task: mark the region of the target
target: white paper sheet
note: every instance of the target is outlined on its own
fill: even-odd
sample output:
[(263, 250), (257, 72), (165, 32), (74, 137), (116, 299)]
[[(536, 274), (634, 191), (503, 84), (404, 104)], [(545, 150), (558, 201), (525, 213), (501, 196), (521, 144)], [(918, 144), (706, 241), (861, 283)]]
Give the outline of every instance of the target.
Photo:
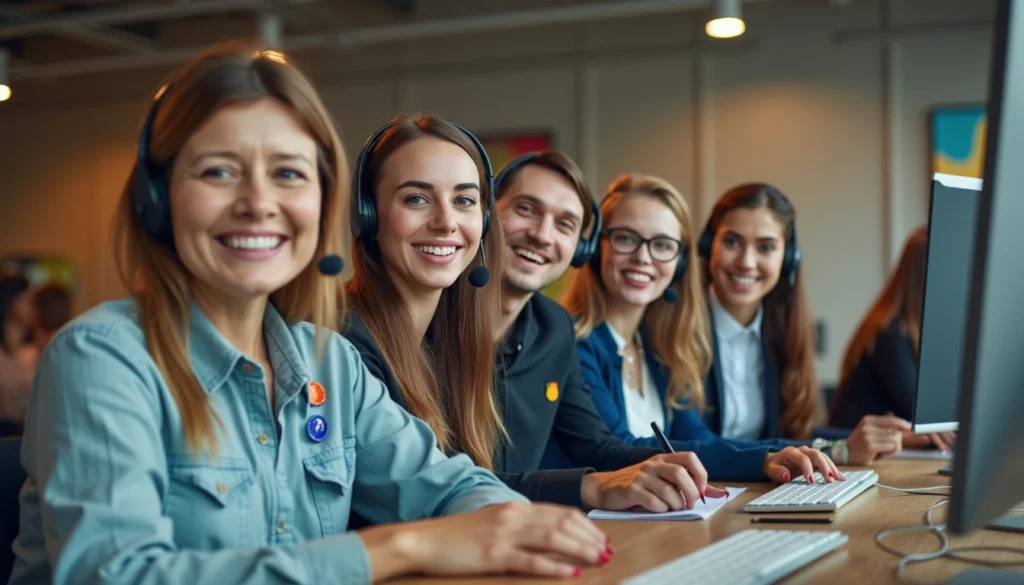
[(591, 519), (600, 520), (700, 520), (708, 518), (728, 502), (733, 500), (747, 489), (746, 488), (734, 487), (725, 487), (729, 494), (728, 498), (706, 498), (706, 504), (698, 501), (693, 510), (674, 511), (662, 513), (654, 513), (646, 511), (616, 511), (592, 510), (588, 515)]

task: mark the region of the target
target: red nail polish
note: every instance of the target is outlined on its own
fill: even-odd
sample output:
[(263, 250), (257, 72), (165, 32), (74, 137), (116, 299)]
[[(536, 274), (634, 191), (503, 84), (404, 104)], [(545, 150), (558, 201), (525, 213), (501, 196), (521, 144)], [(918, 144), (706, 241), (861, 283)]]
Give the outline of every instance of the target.
[(728, 498), (730, 494), (729, 493), (727, 489), (723, 490), (725, 491), (725, 497)]
[(609, 556), (607, 552), (602, 552), (599, 556), (599, 557), (598, 561), (601, 566), (604, 566), (610, 559), (610, 554)]
[(581, 569), (580, 567), (576, 567), (574, 568), (573, 577), (578, 579), (581, 575)]
[(835, 477), (836, 477), (834, 473), (830, 471), (828, 475), (829, 475), (830, 478), (835, 479)]
[(790, 474), (787, 472), (785, 472), (782, 477), (783, 481), (785, 482), (789, 482), (790, 480)]
[(610, 545), (606, 545), (606, 553), (610, 558), (614, 553), (614, 549)]

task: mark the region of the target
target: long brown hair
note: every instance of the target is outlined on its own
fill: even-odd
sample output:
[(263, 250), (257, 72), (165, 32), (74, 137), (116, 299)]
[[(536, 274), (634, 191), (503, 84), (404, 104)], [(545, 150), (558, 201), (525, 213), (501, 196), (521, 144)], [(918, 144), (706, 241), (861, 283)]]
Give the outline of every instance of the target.
[[(480, 289), (469, 284), (469, 271), (482, 263), (479, 255), (451, 286), (443, 290), (430, 326), (433, 334), (432, 344), (410, 337), (411, 317), (394, 284), (390, 281), (381, 258), (378, 240), (361, 237), (354, 242), (354, 277), (348, 286), (352, 304), (360, 309), (360, 314), (397, 379), (409, 412), (428, 423), (434, 431), (441, 449), (449, 453), (466, 452), (478, 466), (493, 469), (497, 444), (506, 435), (494, 396), (498, 321), (500, 314), (501, 287), (494, 281)], [(491, 195), (481, 155), (466, 135), (449, 122), (430, 116), (401, 117), (380, 138), (366, 156), (363, 189), (374, 189), (379, 181), (384, 163), (398, 148), (417, 139), (432, 137), (456, 144), (471, 157), (479, 170), (482, 211), (488, 207)], [(496, 213), (492, 211), (490, 228), (482, 241), (491, 274), (502, 274), (503, 237)]]
[[(168, 178), (173, 161), (191, 136), (222, 107), (233, 104), (253, 103), (270, 97), (290, 107), (318, 144), (318, 169), (323, 198), (321, 213), (321, 231), (314, 258), (342, 252), (343, 234), (347, 234), (348, 170), (340, 141), (331, 118), (310, 81), (279, 52), (256, 51), (242, 43), (232, 42), (212, 48), (175, 72), (164, 87), (168, 88), (154, 120), (148, 145), (152, 166), (165, 169)], [(134, 212), (130, 180), (123, 191), (114, 222), (115, 257), (120, 278), (139, 305), (141, 323), (150, 353), (162, 373), (179, 410), (187, 444), (195, 453), (205, 447), (216, 448), (215, 425), (217, 418), (190, 364), (188, 333), (192, 278), (171, 244), (163, 243), (147, 233)], [(336, 328), (339, 311), (345, 312), (345, 301), (338, 279), (323, 278), (313, 261), (294, 280), (271, 294), (270, 300), (288, 323), (308, 320), (317, 325), (317, 345), (321, 356), (327, 339), (325, 327)]]
[(873, 352), (877, 337), (896, 321), (904, 334), (910, 339), (915, 356), (919, 350), (928, 235), (926, 226), (913, 231), (907, 239), (899, 262), (885, 286), (864, 317), (850, 340), (843, 359), (837, 399), (846, 391), (846, 382), (864, 355)]
[[(710, 366), (710, 349), (707, 307), (703, 300), (700, 273), (688, 262), (681, 280), (670, 285), (679, 293), (681, 300), (673, 304), (658, 298), (646, 308), (643, 321), (652, 351), (668, 367), (670, 378), (664, 402), (670, 410), (691, 407), (702, 409), (705, 403), (703, 380)], [(695, 249), (696, 237), (688, 204), (679, 191), (666, 181), (657, 177), (626, 174), (612, 181), (602, 202), (601, 211), (606, 226), (611, 224), (616, 211), (628, 197), (649, 197), (666, 205), (683, 227), (679, 238), (685, 243), (684, 255)], [(586, 339), (606, 318), (608, 290), (598, 270), (588, 263), (579, 269), (562, 299), (562, 303), (571, 314), (578, 317), (575, 326), (577, 339)], [(611, 253), (605, 241), (601, 253)]]
[[(786, 278), (781, 278), (777, 284), (762, 300), (764, 310), (763, 333), (774, 365), (780, 373), (781, 403), (781, 429), (784, 437), (797, 440), (809, 438), (818, 407), (819, 395), (815, 368), (810, 306), (806, 293), (802, 270), (798, 270), (792, 287)], [(776, 187), (762, 183), (749, 183), (734, 187), (721, 196), (713, 208), (708, 227), (717, 235), (717, 230), (725, 214), (737, 208), (754, 209), (767, 209), (783, 227), (787, 247), (790, 243), (795, 230), (796, 211), (788, 198)], [(704, 261), (705, 276), (709, 284), (711, 279), (708, 261)]]

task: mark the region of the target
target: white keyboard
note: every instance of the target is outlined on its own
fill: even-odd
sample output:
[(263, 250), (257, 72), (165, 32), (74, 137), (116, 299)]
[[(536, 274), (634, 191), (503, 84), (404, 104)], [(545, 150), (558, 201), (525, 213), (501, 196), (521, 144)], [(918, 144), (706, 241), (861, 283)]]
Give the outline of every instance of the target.
[(745, 512), (760, 513), (783, 512), (808, 512), (835, 511), (858, 495), (878, 482), (878, 474), (873, 470), (845, 472), (846, 481), (835, 481), (830, 484), (825, 483), (820, 473), (814, 473), (814, 483), (808, 485), (802, 476), (779, 486), (747, 503), (743, 509)]
[(821, 557), (846, 543), (849, 538), (841, 532), (831, 531), (744, 530), (725, 539), (622, 581), (618, 585), (677, 585), (682, 582), (698, 584), (702, 583), (718, 585), (768, 585)]

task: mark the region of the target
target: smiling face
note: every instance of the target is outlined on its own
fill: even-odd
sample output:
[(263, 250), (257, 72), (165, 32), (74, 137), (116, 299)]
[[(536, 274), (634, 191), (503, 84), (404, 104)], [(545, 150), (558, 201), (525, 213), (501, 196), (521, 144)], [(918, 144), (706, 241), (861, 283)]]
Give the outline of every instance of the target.
[(527, 165), (520, 169), (498, 202), (501, 222), (505, 237), (505, 269), (503, 277), (506, 288), (523, 293), (534, 293), (557, 281), (568, 268), (581, 233), (584, 213), (580, 196), (571, 182), (553, 170), (537, 165)]
[(229, 299), (253, 299), (266, 296), (293, 280), (311, 262), (318, 242), (322, 195), (317, 165), (317, 144), (292, 111), (278, 100), (265, 99), (252, 103), (226, 106), (217, 111), (190, 137), (174, 161), (169, 188), (175, 246), (180, 259), (192, 277), (197, 293), (210, 297)]
[(398, 288), (417, 295), (435, 293), (452, 285), (471, 263), (479, 248), (483, 227), (483, 208), (481, 202), (480, 172), (472, 158), (459, 145), (434, 137), (423, 137), (411, 141), (396, 149), (383, 164), (376, 191), (380, 227), (378, 237), (382, 261), (390, 277)]
[(776, 285), (779, 281), (785, 246), (785, 230), (783, 225), (767, 207), (761, 207), (756, 209), (737, 208), (725, 213), (718, 225), (711, 252), (710, 271), (716, 297), (731, 314), (753, 314), (763, 299)]
[[(656, 198), (644, 195), (626, 195), (610, 215), (607, 229), (610, 235), (601, 239), (601, 277), (609, 296), (609, 303), (639, 307), (645, 307), (659, 298), (670, 284), (679, 258), (678, 254), (668, 262), (653, 259), (648, 244), (642, 244), (632, 253), (617, 252), (614, 248), (627, 249), (636, 245), (639, 239), (669, 238), (677, 241), (682, 240), (682, 225), (668, 206)], [(677, 243), (662, 239), (649, 243), (659, 257), (667, 257), (680, 248)]]

